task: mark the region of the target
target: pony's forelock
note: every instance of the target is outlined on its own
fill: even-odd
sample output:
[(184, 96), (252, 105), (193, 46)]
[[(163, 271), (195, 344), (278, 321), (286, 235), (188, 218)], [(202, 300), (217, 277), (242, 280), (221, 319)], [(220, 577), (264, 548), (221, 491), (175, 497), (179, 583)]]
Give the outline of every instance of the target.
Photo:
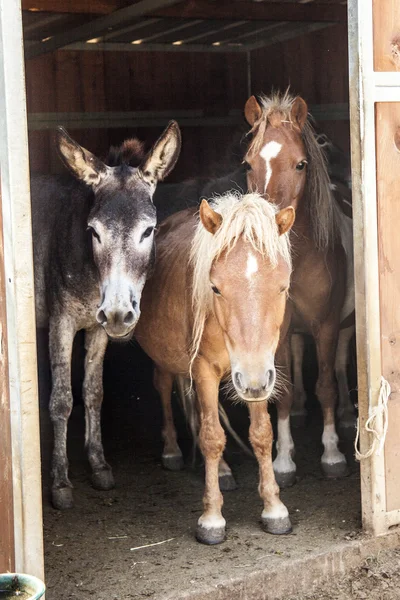
[[(324, 148), (318, 142), (317, 136), (311, 123), (311, 116), (309, 115), (301, 132), (302, 139), (306, 150), (308, 162), (305, 190), (303, 196), (309, 216), (312, 230), (313, 239), (318, 250), (325, 250), (332, 246), (338, 235), (338, 225), (335, 211), (333, 207), (334, 201), (330, 185), (330, 179), (327, 167), (327, 160)], [(258, 98), (262, 111), (261, 117), (254, 124), (250, 132), (253, 136), (247, 152), (249, 157), (258, 154), (263, 146), (265, 132), (273, 116), (280, 115), (282, 122), (292, 124), (291, 112), (296, 96), (291, 95), (288, 88), (284, 93), (275, 92), (270, 96), (262, 95)]]
[(193, 272), (192, 285), (192, 304), (194, 319), (192, 341), (190, 355), (190, 370), (198, 353), (204, 329), (205, 322), (212, 309), (212, 298), (213, 294), (210, 284), (210, 273), (213, 263), (225, 252), (229, 253), (241, 238), (250, 243), (254, 250), (270, 260), (272, 267), (276, 267), (281, 256), (291, 269), (291, 260), (290, 243), (288, 234), (280, 235), (276, 222), (276, 218), (279, 208), (255, 193), (244, 195), (233, 191), (210, 200), (210, 206), (223, 217), (222, 223), (214, 235), (208, 232), (199, 220), (197, 224), (191, 248), (190, 260)]

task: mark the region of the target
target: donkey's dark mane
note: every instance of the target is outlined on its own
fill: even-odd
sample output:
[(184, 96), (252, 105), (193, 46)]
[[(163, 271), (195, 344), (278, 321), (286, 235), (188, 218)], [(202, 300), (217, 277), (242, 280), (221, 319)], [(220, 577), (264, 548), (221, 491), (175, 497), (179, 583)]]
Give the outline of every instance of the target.
[(127, 165), (133, 167), (138, 167), (143, 160), (145, 155), (144, 146), (143, 142), (136, 138), (132, 138), (127, 140), (126, 140), (119, 146), (111, 146), (107, 155), (104, 161), (107, 165), (113, 167), (123, 165)]
[[(312, 229), (313, 238), (317, 248), (321, 250), (325, 250), (333, 245), (338, 236), (339, 229), (336, 204), (333, 197), (328, 169), (327, 157), (323, 148), (318, 143), (316, 133), (311, 123), (311, 116), (309, 115), (301, 133), (308, 160), (306, 186), (304, 195)], [(291, 110), (296, 97), (286, 92), (284, 93), (276, 93), (270, 96), (261, 95), (259, 99), (262, 110), (261, 118), (257, 120), (250, 132), (253, 136), (249, 148), (249, 154), (258, 153), (261, 149), (265, 131), (273, 115), (279, 114), (283, 121), (291, 122)]]

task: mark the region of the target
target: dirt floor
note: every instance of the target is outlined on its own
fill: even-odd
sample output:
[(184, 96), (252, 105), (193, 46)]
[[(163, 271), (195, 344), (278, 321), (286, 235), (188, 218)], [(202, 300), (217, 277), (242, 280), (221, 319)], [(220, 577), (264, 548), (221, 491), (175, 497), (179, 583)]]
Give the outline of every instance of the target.
[[(262, 508), (257, 491), (257, 463), (229, 444), (227, 455), (238, 483), (238, 490), (225, 494), (224, 515), (227, 521), (227, 541), (216, 547), (202, 546), (194, 540), (195, 525), (200, 514), (203, 485), (203, 469), (199, 458), (194, 469), (190, 463), (191, 442), (176, 406), (182, 448), (189, 461), (186, 469), (177, 473), (166, 472), (161, 466), (161, 412), (158, 400), (151, 388), (151, 364), (133, 345), (129, 347), (113, 346), (108, 353), (105, 368), (105, 401), (103, 415), (103, 433), (106, 455), (115, 472), (116, 488), (108, 492), (95, 491), (90, 485), (88, 466), (83, 446), (83, 408), (78, 402), (70, 419), (69, 450), (71, 479), (74, 485), (75, 508), (66, 512), (55, 511), (50, 504), (49, 462), (52, 436), (47, 412), (48, 384), (46, 361), (41, 359), (42, 438), (44, 497), (44, 517), (47, 600), (87, 599), (112, 600), (151, 598), (157, 600), (188, 598), (197, 591), (196, 597), (265, 600), (276, 597), (267, 577), (256, 591), (246, 593), (243, 588), (234, 595), (222, 595), (223, 589), (257, 573), (281, 572), (297, 561), (332, 550), (337, 545), (352, 544), (361, 537), (360, 524), (359, 469), (352, 459), (352, 443), (343, 446), (349, 459), (350, 475), (342, 480), (326, 481), (319, 470), (321, 418), (317, 407), (303, 429), (295, 431), (299, 479), (295, 486), (282, 492), (281, 497), (288, 507), (292, 519), (293, 534), (281, 537), (271, 536), (261, 530), (259, 519)], [(400, 554), (394, 552), (367, 562), (354, 573), (351, 580), (331, 580), (324, 584), (324, 591), (292, 596), (292, 600), (345, 600), (349, 598), (389, 600), (400, 597), (395, 584), (400, 583), (398, 571)], [(229, 411), (234, 424), (245, 437), (248, 419), (245, 407), (236, 406)], [(296, 580), (287, 588), (296, 591)], [(76, 387), (79, 391), (79, 368)]]

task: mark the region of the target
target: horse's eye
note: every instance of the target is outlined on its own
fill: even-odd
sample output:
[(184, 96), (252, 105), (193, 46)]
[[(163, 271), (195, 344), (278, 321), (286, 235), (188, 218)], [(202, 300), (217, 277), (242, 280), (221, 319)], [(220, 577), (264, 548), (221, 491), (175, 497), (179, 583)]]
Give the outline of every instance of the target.
[(145, 239), (149, 237), (153, 233), (154, 229), (154, 227), (148, 227), (144, 232), (141, 237), (141, 242)]
[(251, 171), (252, 169), (251, 165), (248, 162), (244, 161), (243, 163), (246, 171)]
[(213, 285), (212, 288), (212, 290), (215, 294), (220, 296), (221, 294), (219, 290), (216, 286)]
[(98, 233), (93, 227), (89, 226), (88, 226), (87, 230), (91, 233), (93, 238), (95, 238), (100, 244), (101, 242), (100, 235)]
[(307, 161), (305, 160), (301, 161), (296, 165), (296, 170), (299, 171), (303, 171), (307, 164)]

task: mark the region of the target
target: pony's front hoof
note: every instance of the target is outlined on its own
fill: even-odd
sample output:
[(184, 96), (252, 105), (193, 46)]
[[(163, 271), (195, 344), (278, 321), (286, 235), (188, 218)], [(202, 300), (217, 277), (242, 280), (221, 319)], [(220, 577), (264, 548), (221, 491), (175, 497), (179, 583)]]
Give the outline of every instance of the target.
[(65, 487), (61, 488), (52, 488), (52, 504), (55, 509), (60, 510), (64, 510), (73, 508), (73, 493), (71, 487)]
[(232, 491), (236, 489), (237, 489), (237, 484), (232, 474), (225, 474), (221, 476), (219, 476), (219, 484), (220, 490), (224, 492), (227, 491)]
[(296, 471), (292, 471), (284, 472), (274, 471), (276, 482), (281, 489), (292, 487), (296, 482)]
[(168, 454), (170, 455), (162, 455), (162, 464), (165, 469), (172, 471), (179, 471), (183, 469), (184, 467), (184, 463), (182, 455), (174, 455)]
[(346, 462), (342, 462), (330, 463), (332, 464), (322, 462), (321, 465), (323, 473), (326, 478), (333, 479), (341, 478), (345, 477), (349, 474), (349, 470)]
[(105, 491), (113, 489), (115, 487), (115, 483), (111, 468), (106, 468), (99, 471), (93, 472), (92, 477), (92, 486), (97, 490)]
[(196, 530), (196, 539), (201, 543), (208, 545), (214, 545), (219, 544), (225, 541), (225, 528), (223, 525), (222, 527), (208, 528), (198, 524)]
[(291, 522), (289, 516), (284, 517), (274, 518), (262, 517), (262, 525), (264, 530), (269, 533), (275, 535), (286, 535), (292, 533), (292, 527)]

